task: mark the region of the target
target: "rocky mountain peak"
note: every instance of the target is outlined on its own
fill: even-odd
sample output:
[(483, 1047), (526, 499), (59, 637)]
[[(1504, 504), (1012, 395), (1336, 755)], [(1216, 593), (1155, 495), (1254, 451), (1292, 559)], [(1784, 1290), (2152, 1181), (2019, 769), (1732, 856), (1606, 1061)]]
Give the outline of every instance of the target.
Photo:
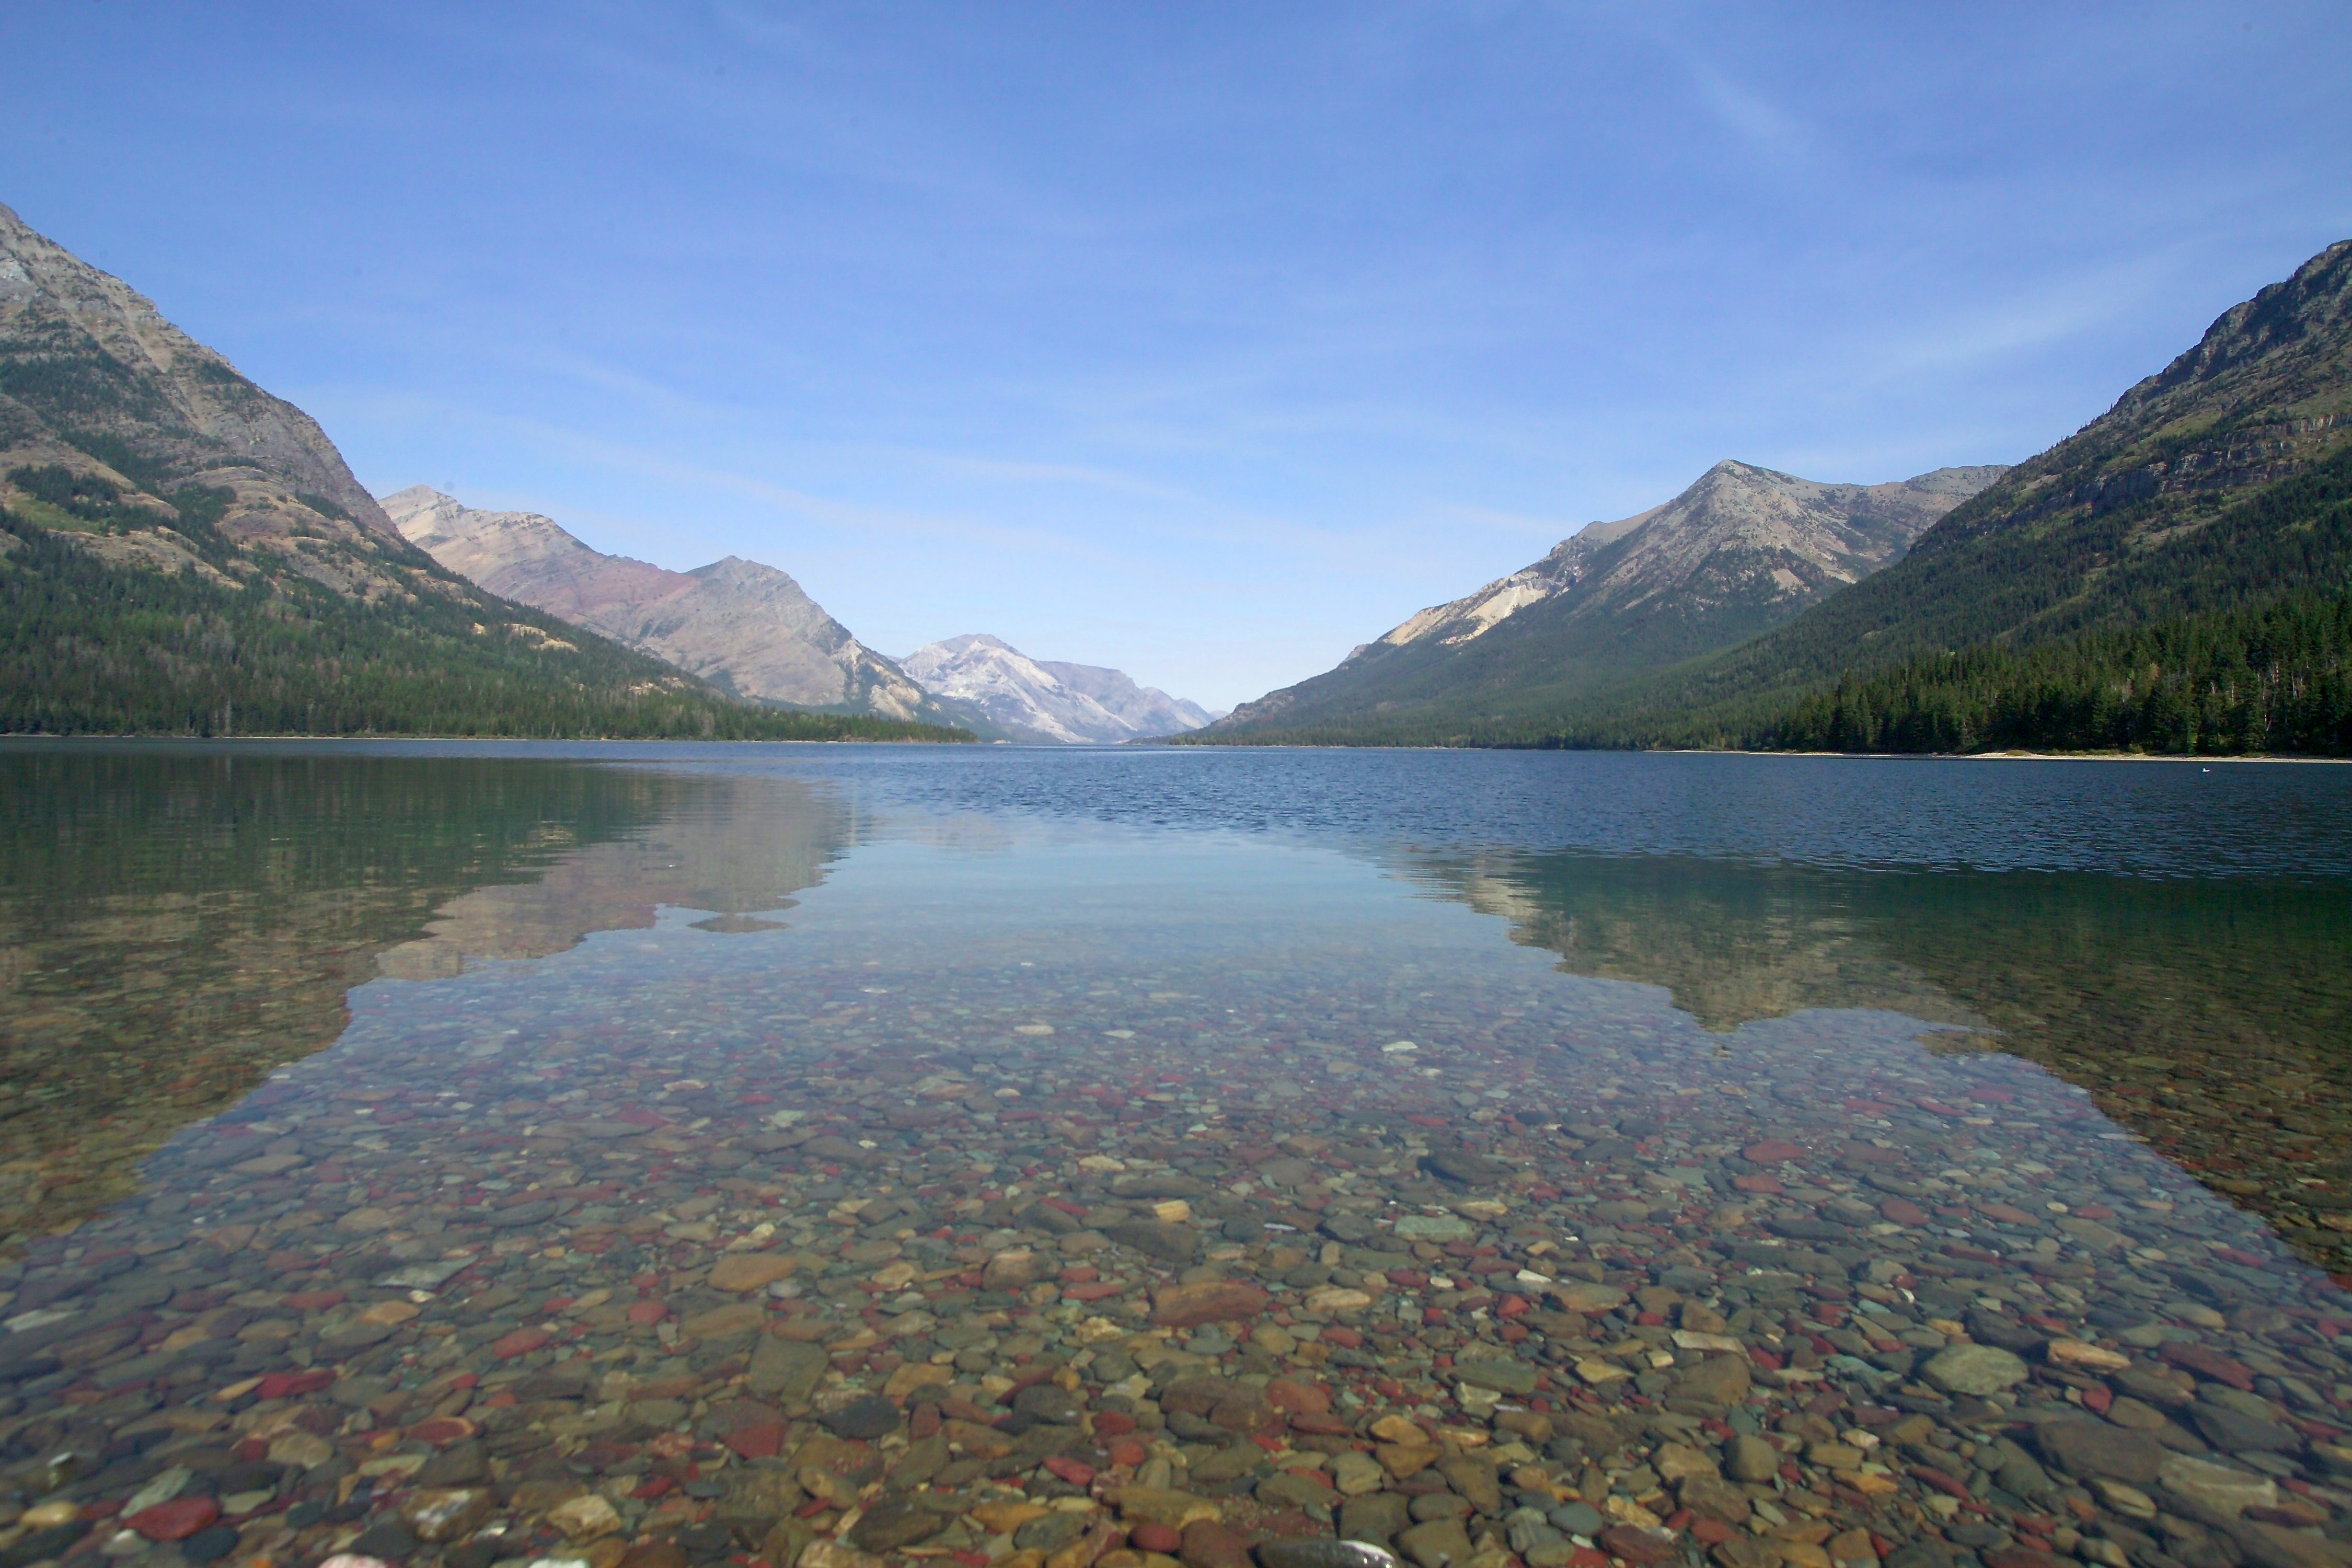
[(900, 663), (930, 694), (976, 709), (991, 724), (1016, 739), (1072, 744), (1110, 743), (1182, 732), (1209, 724), (1212, 717), (1197, 705), (1141, 686), (1121, 671), (1101, 667), (1034, 660), (994, 636), (974, 633), (948, 638), (919, 648)]
[(779, 569), (732, 554), (685, 574), (595, 550), (542, 514), (470, 509), (429, 487), (415, 486), (384, 498), (385, 508), (404, 536), (445, 565), (492, 591), (541, 609), (667, 660), (740, 696), (803, 707), (868, 712), (898, 719), (939, 717), (920, 688), (889, 660), (865, 647)]
[[(232, 538), (297, 555), (296, 538), (397, 541), (398, 534), (313, 420), (246, 379), (223, 355), (190, 338), (163, 317), (152, 300), (34, 231), (12, 210), (0, 205), (0, 470), (53, 466), (160, 498), (194, 484), (228, 494), (215, 524)], [(394, 586), (357, 562), (331, 574), (345, 591)]]

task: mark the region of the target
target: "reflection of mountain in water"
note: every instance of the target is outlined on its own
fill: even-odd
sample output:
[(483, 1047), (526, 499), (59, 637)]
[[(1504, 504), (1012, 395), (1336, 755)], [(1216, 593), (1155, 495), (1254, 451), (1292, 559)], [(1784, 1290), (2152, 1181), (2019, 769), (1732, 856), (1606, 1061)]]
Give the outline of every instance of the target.
[(2352, 908), (2340, 889), (2248, 880), (2164, 880), (2072, 874), (1870, 873), (1672, 858), (1500, 857), (1417, 865), (1412, 874), (1512, 923), (1515, 940), (1559, 953), (1567, 973), (1658, 984), (1711, 1030), (1809, 1008), (1869, 1007), (1986, 1032), (1933, 1039), (2010, 1051), (2089, 1089), (2104, 1110), (2210, 1184), (2261, 1210), (2311, 1257), (2338, 1269), (2352, 1263)]
[(329, 1046), (346, 1026), (346, 991), (382, 973), (453, 973), (468, 956), (523, 958), (562, 950), (593, 930), (646, 926), (658, 903), (684, 904), (741, 923), (814, 881), (849, 832), (845, 815), (793, 785), (514, 759), (409, 759), (232, 748), (89, 752), (48, 746), (0, 751), (0, 1247), (72, 1220), (129, 1192), (134, 1163), (178, 1128), (233, 1104), (275, 1066)]
[(1714, 1032), (1810, 1008), (1862, 1007), (1900, 1012), (1931, 1022), (1977, 1027), (1986, 1021), (1960, 1005), (1937, 983), (1868, 938), (1841, 899), (1830, 896), (1811, 874), (1784, 869), (1736, 868), (1694, 859), (1654, 858), (1555, 861), (1517, 858), (1468, 863), (1457, 886), (1461, 896), (1479, 911), (1510, 920), (1516, 941), (1559, 953), (1566, 973), (1665, 986), (1678, 1006)]
[(659, 820), (645, 828), (563, 856), (529, 881), (483, 887), (441, 904), (420, 938), (381, 953), (377, 967), (387, 977), (411, 979), (454, 976), (469, 959), (531, 959), (567, 950), (593, 931), (648, 929), (664, 905), (713, 912), (698, 929), (730, 933), (779, 929), (782, 922), (755, 918), (793, 905), (789, 893), (815, 885), (851, 837), (847, 809), (796, 783), (714, 773), (663, 780), (675, 795)]

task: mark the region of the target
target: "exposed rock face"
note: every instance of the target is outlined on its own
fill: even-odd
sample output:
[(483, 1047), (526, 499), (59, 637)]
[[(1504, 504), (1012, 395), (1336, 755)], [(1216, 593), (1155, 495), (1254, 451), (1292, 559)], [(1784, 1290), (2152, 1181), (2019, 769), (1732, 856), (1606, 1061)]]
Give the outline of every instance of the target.
[[(357, 598), (404, 593), (418, 585), (383, 559), (386, 545), (405, 558), (396, 531), (310, 416), (257, 387), (216, 352), (193, 340), (162, 317), (152, 301), (26, 226), (11, 209), (0, 205), (0, 472), (55, 467), (114, 488), (127, 510), (147, 513), (154, 526), (72, 531), (80, 545), (110, 562), (218, 574), (178, 531), (181, 509), (166, 498), (201, 485), (208, 505), (228, 491), (214, 526), (267, 574), (293, 573)], [(0, 477), (0, 504), (19, 505), (26, 499), (16, 483)]]
[(1902, 555), (1920, 532), (2005, 471), (1997, 466), (1943, 468), (1904, 481), (1867, 486), (1816, 482), (1728, 459), (1718, 463), (1674, 500), (1626, 520), (1591, 524), (1557, 546), (1541, 560), (1464, 598), (1424, 610), (1379, 639), (1392, 647), (1433, 639), (1451, 647), (1475, 638), (1528, 605), (1580, 589), (1575, 616), (1626, 612), (1664, 595), (1677, 595), (1702, 605), (1739, 595), (1801, 603), (1878, 571)]
[(423, 485), (384, 498), (383, 508), (403, 535), (442, 563), (490, 591), (549, 612), (664, 659), (740, 696), (806, 707), (868, 711), (892, 718), (929, 717), (922, 689), (891, 661), (862, 645), (781, 570), (731, 556), (686, 574), (595, 551), (542, 514), (474, 510)]
[(1819, 482), (1726, 459), (1671, 501), (1631, 518), (1591, 524), (1532, 564), (1462, 598), (1430, 607), (1352, 653), (1333, 671), (1239, 707), (1212, 732), (1286, 728), (1471, 702), (1660, 665), (1727, 646), (1788, 619), (1826, 595), (1894, 563), (1926, 529), (2006, 471), (1994, 466), (1943, 468), (1904, 481), (1865, 486)]
[(1131, 678), (1118, 669), (1057, 661), (1038, 661), (1039, 666), (1072, 690), (1095, 700), (1117, 717), (1133, 725), (1135, 736), (1149, 737), (1181, 732), (1211, 723), (1213, 715), (1192, 700), (1172, 697), (1159, 689), (1139, 687)]
[(1211, 722), (1211, 715), (1195, 704), (1137, 684), (1121, 671), (1097, 667), (1034, 660), (993, 637), (975, 633), (925, 646), (901, 661), (906, 671), (935, 696), (970, 706), (1014, 739), (1066, 743), (1111, 743), (1189, 731)]

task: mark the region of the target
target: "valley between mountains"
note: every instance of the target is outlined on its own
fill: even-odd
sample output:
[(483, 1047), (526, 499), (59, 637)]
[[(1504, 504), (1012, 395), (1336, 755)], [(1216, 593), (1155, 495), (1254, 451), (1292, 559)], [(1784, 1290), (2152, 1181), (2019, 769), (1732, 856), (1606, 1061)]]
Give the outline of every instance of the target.
[(424, 485), (371, 496), (318, 424), (165, 321), (152, 302), (0, 211), (0, 732), (955, 740), (1077, 745), (1129, 743), (1644, 747), (1969, 752), (2000, 749), (2352, 755), (2352, 240), (2334, 246), (2216, 321), (2200, 341), (2082, 430), (2020, 465), (1961, 464), (1872, 485), (1817, 480), (1727, 458), (1650, 510), (1584, 528), (1523, 569), (1406, 618), (1323, 673), (1219, 713), (1109, 668), (1038, 657), (987, 633), (957, 634), (894, 658), (860, 640), (779, 566), (731, 556), (685, 572), (599, 551), (544, 514), (478, 509)]

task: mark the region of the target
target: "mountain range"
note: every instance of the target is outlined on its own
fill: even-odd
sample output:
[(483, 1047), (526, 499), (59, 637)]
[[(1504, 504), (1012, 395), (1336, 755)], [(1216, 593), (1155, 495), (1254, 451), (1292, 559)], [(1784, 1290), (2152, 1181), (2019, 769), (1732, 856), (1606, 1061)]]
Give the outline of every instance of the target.
[[(1407, 622), (1326, 675), (1250, 703), (1188, 741), (1952, 751), (2024, 748), (2352, 752), (2352, 241), (2345, 241), (2219, 318), (2197, 343), (2075, 435), (2013, 468), (1945, 469), (1907, 483), (1904, 519), (1848, 524), (1882, 554), (1834, 553), (1845, 533), (1773, 523), (1762, 541), (1729, 520), (1762, 500), (1732, 499), (1761, 483), (1775, 510), (1836, 489), (1725, 464), (1660, 511), (1586, 531), (1531, 568)], [(1795, 542), (1804, 532), (1816, 542), (1809, 577)]]
[(0, 206), (0, 732), (395, 733), (802, 738), (969, 738), (865, 719), (780, 713), (742, 701), (679, 669), (479, 588), (407, 543), (316, 423), (165, 321), (152, 301), (48, 240)]
[(1119, 670), (1072, 663), (1034, 660), (994, 637), (973, 633), (927, 645), (900, 661), (903, 668), (933, 695), (962, 704), (1007, 737), (1022, 741), (1091, 744), (1163, 737), (1196, 730), (1211, 722), (1213, 716), (1198, 705), (1138, 684)]
[(866, 647), (780, 570), (733, 556), (683, 573), (596, 551), (542, 514), (472, 509), (423, 485), (383, 497), (383, 507), (402, 535), (445, 566), (497, 594), (536, 606), (684, 669), (742, 697), (800, 707), (869, 713), (898, 719), (940, 718), (922, 689), (892, 661)]
[(496, 593), (558, 616), (750, 700), (796, 707), (959, 725), (990, 739), (1050, 743), (1106, 743), (1178, 733), (1210, 722), (1207, 712), (1107, 668), (1032, 660), (992, 637), (969, 636), (932, 644), (898, 662), (865, 646), (779, 569), (732, 556), (686, 573), (596, 551), (543, 514), (472, 509), (429, 487), (415, 486), (382, 498), (384, 510), (404, 537), (446, 567)]
[(315, 422), (163, 319), (153, 303), (0, 211), (0, 732), (600, 735), (656, 737), (993, 739), (1972, 751), (1998, 747), (2352, 753), (2352, 240), (2334, 246), (2217, 320), (2196, 344), (2074, 435), (2015, 468), (1948, 468), (1888, 485), (1830, 484), (1726, 461), (1660, 508), (1581, 531), (1529, 566), (1393, 626), (1329, 671), (1217, 719), (1111, 669), (1031, 659), (993, 637), (957, 637), (895, 662), (862, 644), (779, 570), (732, 557), (685, 574), (598, 552), (539, 514), (476, 510), (419, 486), (378, 505)]
[(1422, 711), (1540, 703), (1547, 694), (1615, 673), (1651, 668), (1743, 640), (1899, 559), (1921, 532), (2004, 471), (1998, 467), (1947, 468), (1906, 480), (1869, 486), (1822, 483), (1726, 459), (1670, 501), (1622, 521), (1590, 524), (1530, 565), (1464, 597), (1426, 609), (1352, 653), (1333, 671), (1238, 707), (1213, 733), (1370, 724), (1382, 730)]

